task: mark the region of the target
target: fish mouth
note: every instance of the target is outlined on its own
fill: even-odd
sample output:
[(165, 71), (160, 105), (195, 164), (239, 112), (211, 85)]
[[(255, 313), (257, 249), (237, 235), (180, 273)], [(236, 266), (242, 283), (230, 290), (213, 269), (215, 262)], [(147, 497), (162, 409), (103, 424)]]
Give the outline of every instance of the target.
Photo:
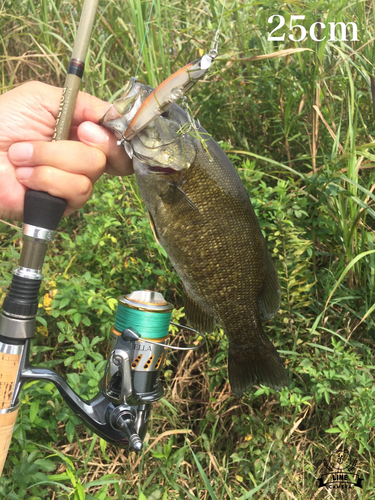
[(125, 131), (132, 120), (140, 108), (145, 97), (143, 94), (148, 92), (143, 89), (147, 86), (143, 86), (139, 81), (132, 77), (129, 81), (121, 97), (114, 102), (99, 122), (99, 125), (103, 126), (112, 132), (118, 139), (122, 138)]
[(175, 174), (179, 172), (181, 170), (179, 169), (174, 169), (170, 167), (165, 167), (151, 166), (149, 165), (147, 169), (153, 173), (165, 175)]
[[(180, 116), (178, 105), (172, 105), (171, 109), (152, 120), (147, 126), (131, 139), (130, 144), (124, 143), (125, 133), (130, 124), (154, 89), (140, 82), (132, 77), (121, 97), (115, 101), (100, 121), (99, 124), (111, 131), (121, 142), (117, 143), (124, 145), (126, 151), (131, 158), (135, 157), (146, 166), (148, 172), (158, 175), (173, 175), (186, 170), (194, 162), (196, 151), (194, 144), (179, 132), (185, 116)], [(174, 115), (177, 109), (177, 115), (176, 120)]]

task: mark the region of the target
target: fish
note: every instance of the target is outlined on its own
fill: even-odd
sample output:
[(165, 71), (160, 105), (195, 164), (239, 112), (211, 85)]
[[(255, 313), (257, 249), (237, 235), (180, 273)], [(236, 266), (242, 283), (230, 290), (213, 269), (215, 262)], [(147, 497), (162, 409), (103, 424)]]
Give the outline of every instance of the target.
[[(221, 326), (229, 341), (228, 358), (228, 374), (232, 392), (239, 398), (256, 383), (266, 385), (279, 391), (288, 385), (288, 378), (277, 350), (264, 331), (260, 311), (265, 319), (271, 319), (279, 310), (281, 297), (280, 285), (277, 270), (269, 252), (257, 218), (247, 192), (235, 168), (220, 146), (185, 110), (173, 102), (167, 110), (156, 117), (125, 145), (127, 151), (133, 158), (133, 166), (137, 183), (147, 209), (155, 238), (165, 250), (182, 282), (185, 314), (188, 323), (202, 334), (211, 333), (217, 324)], [(133, 79), (122, 97), (115, 102), (103, 118), (101, 124), (122, 139), (127, 128), (144, 102), (154, 89)]]

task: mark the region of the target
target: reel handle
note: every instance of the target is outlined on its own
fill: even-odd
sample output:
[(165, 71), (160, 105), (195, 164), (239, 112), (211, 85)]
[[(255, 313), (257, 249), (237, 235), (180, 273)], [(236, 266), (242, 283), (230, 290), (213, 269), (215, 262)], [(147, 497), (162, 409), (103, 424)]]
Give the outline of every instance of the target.
[(34, 226), (50, 230), (55, 231), (67, 206), (67, 202), (61, 198), (53, 196), (45, 192), (30, 190), (25, 193), (24, 212), (24, 223)]

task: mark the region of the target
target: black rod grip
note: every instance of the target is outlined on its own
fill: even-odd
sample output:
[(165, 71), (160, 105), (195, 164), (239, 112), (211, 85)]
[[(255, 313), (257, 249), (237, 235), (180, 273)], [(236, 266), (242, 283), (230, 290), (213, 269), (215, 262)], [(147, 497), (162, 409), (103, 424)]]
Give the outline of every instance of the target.
[(25, 318), (32, 318), (36, 316), (38, 308), (38, 297), (41, 280), (27, 279), (29, 278), (13, 275), (13, 277), (9, 291), (4, 301), (3, 308), (3, 312), (9, 315)]
[(45, 192), (30, 190), (25, 193), (24, 212), (24, 223), (50, 230), (56, 230), (67, 205), (66, 201), (61, 198), (53, 196)]

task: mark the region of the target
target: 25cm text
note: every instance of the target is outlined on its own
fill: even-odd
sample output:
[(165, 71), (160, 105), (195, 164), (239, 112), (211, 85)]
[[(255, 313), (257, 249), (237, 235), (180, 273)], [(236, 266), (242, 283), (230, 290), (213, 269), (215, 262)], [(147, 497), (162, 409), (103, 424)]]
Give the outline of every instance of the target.
[[(358, 41), (357, 32), (357, 25), (353, 22), (349, 22), (346, 24), (342, 22), (329, 22), (328, 24), (330, 28), (329, 41), (347, 41), (347, 27), (351, 25), (352, 36), (351, 41)], [(306, 28), (300, 24), (294, 24), (295, 21), (304, 20), (306, 15), (291, 15), (289, 29), (290, 31), (299, 29), (301, 33), (299, 38), (295, 38), (293, 33), (289, 34), (289, 39), (295, 42), (299, 42), (306, 38), (307, 34)], [(273, 36), (274, 33), (285, 25), (285, 18), (281, 15), (273, 15), (268, 18), (268, 24), (273, 23), (274, 18), (279, 18), (279, 24), (268, 36), (268, 41), (285, 41), (285, 34), (278, 36)], [(317, 38), (316, 33), (316, 28), (320, 25), (322, 31), (327, 27), (322, 21), (318, 21), (310, 25), (309, 32), (310, 37), (315, 41), (322, 41), (326, 39), (327, 35), (321, 38)], [(341, 38), (336, 38), (336, 27), (341, 26)]]

